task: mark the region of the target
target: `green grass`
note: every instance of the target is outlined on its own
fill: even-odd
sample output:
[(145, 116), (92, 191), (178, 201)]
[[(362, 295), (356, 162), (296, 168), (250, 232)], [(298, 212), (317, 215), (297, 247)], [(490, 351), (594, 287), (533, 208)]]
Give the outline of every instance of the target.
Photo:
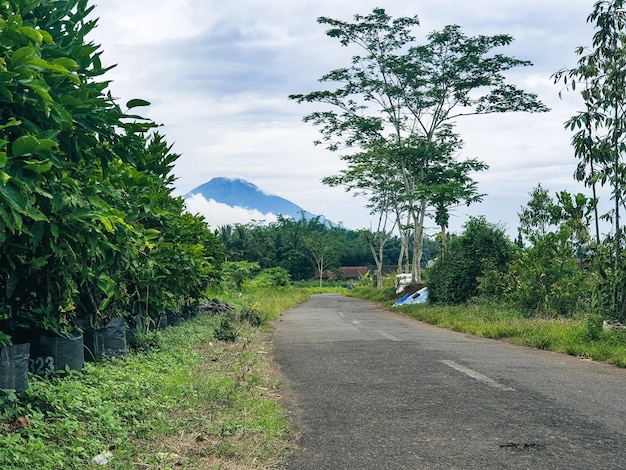
[(248, 469), (275, 468), (288, 453), (290, 429), (278, 399), (279, 379), (271, 362), (270, 348), (266, 341), (267, 325), (288, 308), (308, 298), (308, 291), (299, 289), (246, 292), (242, 298), (225, 299), (238, 309), (251, 309), (263, 319), (263, 328), (256, 328), (245, 322), (233, 322), (237, 340), (233, 342), (218, 341), (215, 336), (222, 319), (204, 315), (143, 339), (147, 347), (120, 360), (86, 364), (84, 370), (65, 377), (40, 378), (32, 376), (30, 388), (22, 394), (9, 393), (0, 398), (0, 469), (39, 468), (43, 469), (102, 468), (90, 462), (93, 457), (106, 451), (112, 455), (107, 468), (116, 469), (145, 468), (156, 469), (182, 468), (215, 469), (244, 468)]

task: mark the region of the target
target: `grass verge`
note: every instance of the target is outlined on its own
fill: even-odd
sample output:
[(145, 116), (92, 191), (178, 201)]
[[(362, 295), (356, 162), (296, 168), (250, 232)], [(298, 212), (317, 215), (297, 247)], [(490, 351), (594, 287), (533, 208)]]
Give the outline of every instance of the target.
[(0, 397), (0, 469), (67, 469), (100, 468), (104, 462), (110, 469), (258, 469), (277, 468), (289, 449), (289, 428), (277, 398), (278, 380), (274, 375), (266, 337), (267, 327), (260, 328), (240, 319), (260, 318), (265, 327), (284, 310), (308, 298), (309, 293), (301, 289), (250, 292), (242, 298), (224, 299), (237, 308), (236, 320), (231, 318), (236, 340), (228, 342), (216, 340), (217, 334), (224, 324), (224, 318), (219, 316), (200, 316), (177, 327), (154, 333), (145, 338), (143, 352), (133, 352), (125, 359), (86, 364), (84, 370), (63, 377), (31, 378), (31, 387), (19, 395), (9, 392)]

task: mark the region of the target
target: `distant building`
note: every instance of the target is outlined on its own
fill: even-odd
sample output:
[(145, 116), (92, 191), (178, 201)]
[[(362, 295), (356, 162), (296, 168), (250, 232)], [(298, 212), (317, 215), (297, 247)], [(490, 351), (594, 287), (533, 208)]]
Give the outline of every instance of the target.
[(345, 266), (339, 268), (340, 272), (343, 276), (344, 279), (349, 280), (354, 280), (359, 279), (366, 275), (370, 271), (367, 266)]
[[(353, 280), (361, 278), (369, 273), (372, 275), (377, 271), (377, 267), (374, 265), (367, 266), (345, 266), (339, 268), (341, 274), (343, 274), (343, 278), (347, 280)], [(383, 265), (382, 273), (385, 275), (397, 272), (397, 265)]]

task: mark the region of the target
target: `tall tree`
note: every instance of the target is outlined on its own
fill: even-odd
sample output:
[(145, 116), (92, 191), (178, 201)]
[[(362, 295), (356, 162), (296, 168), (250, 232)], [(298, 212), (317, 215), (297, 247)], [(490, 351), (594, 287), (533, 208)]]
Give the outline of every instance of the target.
[[(402, 183), (389, 166), (391, 161), (384, 151), (374, 149), (364, 152), (360, 152), (344, 157), (350, 163), (347, 168), (336, 175), (324, 178), (323, 183), (332, 186), (344, 185), (346, 190), (365, 197), (369, 200), (368, 207), (371, 214), (377, 216), (377, 228), (361, 231), (361, 238), (366, 241), (374, 257), (378, 273), (382, 275), (384, 244), (389, 240), (394, 229), (398, 227), (402, 240), (401, 250), (397, 262), (399, 271), (401, 271), (404, 257), (408, 255), (408, 245), (410, 232), (402, 218), (404, 213), (402, 209), (403, 191)], [(391, 217), (394, 221), (391, 228), (387, 228)], [(372, 244), (375, 239), (376, 243)]]
[(623, 0), (598, 0), (586, 22), (596, 24), (591, 48), (578, 47), (576, 51), (580, 57), (575, 68), (561, 70), (554, 74), (555, 82), (561, 81), (569, 88), (574, 90), (582, 85), (581, 94), (587, 109), (573, 117), (564, 124), (572, 130), (580, 129), (572, 139), (576, 155), (581, 161), (576, 171), (587, 184), (601, 183), (610, 185), (613, 209), (603, 216), (612, 222), (613, 228), (612, 253), (607, 260), (610, 264), (609, 269), (601, 270), (609, 296), (608, 308), (621, 317), (626, 316), (626, 279), (623, 275), (625, 260), (623, 254), (623, 231), (621, 223), (621, 212), (626, 201), (626, 163), (623, 158), (626, 151), (626, 7)]
[(556, 82), (562, 81), (566, 86), (573, 90), (582, 85), (581, 95), (586, 105), (586, 110), (575, 115), (565, 123), (566, 128), (582, 130), (575, 134), (572, 140), (577, 157), (582, 160), (576, 173), (583, 176), (588, 165), (590, 178), (583, 178), (589, 185), (598, 182), (611, 185), (612, 191), (613, 206), (612, 214), (606, 214), (613, 221), (615, 263), (618, 263), (622, 244), (621, 212), (623, 208), (626, 191), (626, 165), (623, 160), (626, 144), (626, 11), (623, 0), (600, 0), (595, 3), (593, 11), (587, 18), (587, 23), (596, 23), (591, 49), (580, 47), (575, 50), (580, 57), (577, 66), (571, 69), (563, 69), (553, 75)]
[(350, 66), (333, 70), (321, 78), (320, 82), (336, 84), (337, 88), (289, 96), (300, 103), (309, 102), (324, 105), (325, 109), (308, 114), (303, 120), (321, 126), (322, 141), (332, 151), (354, 147), (363, 150), (386, 147), (391, 168), (395, 168), (394, 179), (402, 182), (404, 194), (403, 204), (414, 230), (413, 272), (416, 279), (420, 278), (420, 263), (424, 219), (432, 196), (422, 183), (431, 170), (437, 156), (431, 152), (430, 144), (439, 142), (450, 134), (454, 121), (461, 116), (514, 111), (540, 112), (548, 110), (533, 94), (527, 93), (506, 82), (503, 72), (515, 67), (530, 66), (530, 62), (492, 53), (493, 49), (511, 44), (513, 38), (508, 35), (466, 37), (458, 26), (447, 26), (441, 31), (428, 34), (428, 44), (417, 46), (412, 31), (419, 23), (417, 16), (393, 19), (381, 8), (375, 8), (370, 15), (356, 15), (354, 24), (322, 16), (319, 23), (329, 26), (326, 35), (339, 40), (342, 46), (355, 46), (363, 51), (364, 55), (354, 55)]
[(310, 256), (316, 267), (316, 271), (319, 278), (319, 285), (322, 287), (324, 271), (335, 261), (336, 256), (336, 252), (334, 244), (329, 232), (310, 232), (304, 241), (309, 252)]
[(533, 244), (539, 239), (545, 237), (554, 222), (551, 211), (551, 207), (554, 206), (554, 202), (548, 191), (540, 184), (529, 193), (531, 197), (526, 207), (522, 207), (518, 214), (520, 222), (520, 232), (528, 237)]

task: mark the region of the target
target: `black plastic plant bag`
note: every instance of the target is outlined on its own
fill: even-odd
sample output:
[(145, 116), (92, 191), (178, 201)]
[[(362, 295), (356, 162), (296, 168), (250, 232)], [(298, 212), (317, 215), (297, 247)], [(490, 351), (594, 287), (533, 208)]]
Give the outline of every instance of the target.
[(98, 361), (104, 358), (120, 358), (125, 357), (127, 353), (126, 328), (123, 318), (120, 317), (111, 319), (103, 328), (96, 329), (88, 328), (84, 329), (84, 353), (86, 361)]
[(44, 375), (63, 370), (67, 367), (72, 370), (81, 371), (84, 365), (84, 342), (83, 335), (78, 333), (69, 338), (58, 335), (51, 334), (39, 335), (36, 341), (31, 344), (31, 351), (29, 365), (29, 369), (31, 373), (39, 375)]
[(17, 392), (25, 391), (28, 387), (28, 370), (30, 347), (30, 343), (24, 343), (0, 348), (0, 389), (11, 389)]

